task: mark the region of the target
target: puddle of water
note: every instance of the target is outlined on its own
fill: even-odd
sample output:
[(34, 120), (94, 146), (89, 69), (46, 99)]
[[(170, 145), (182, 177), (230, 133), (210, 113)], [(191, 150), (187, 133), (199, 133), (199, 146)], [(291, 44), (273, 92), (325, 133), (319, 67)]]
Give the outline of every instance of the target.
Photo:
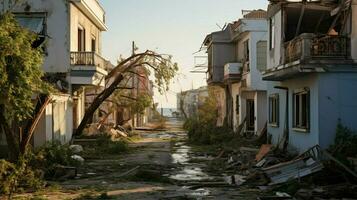
[(197, 167), (184, 166), (182, 170), (179, 171), (175, 174), (170, 176), (171, 179), (182, 181), (196, 181), (207, 180), (214, 179), (211, 177), (203, 172), (201, 168)]

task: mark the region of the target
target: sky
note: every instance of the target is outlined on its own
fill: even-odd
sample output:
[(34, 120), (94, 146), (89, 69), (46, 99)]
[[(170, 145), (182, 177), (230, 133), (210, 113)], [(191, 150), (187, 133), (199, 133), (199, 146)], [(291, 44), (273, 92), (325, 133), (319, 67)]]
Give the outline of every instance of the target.
[(242, 17), (242, 10), (266, 9), (268, 4), (268, 0), (100, 0), (101, 4), (104, 8), (106, 12), (106, 22), (109, 30), (103, 34), (103, 56), (115, 63), (120, 54), (127, 58), (131, 53), (131, 44), (134, 40), (139, 51), (152, 50), (159, 52), (172, 55), (174, 61), (178, 63), (180, 69), (177, 77), (173, 80), (169, 91), (162, 95), (155, 91), (154, 101), (164, 108), (176, 108), (176, 93), (206, 85), (206, 74), (191, 73), (195, 64), (195, 57), (203, 54), (193, 54), (199, 50), (206, 35), (214, 31), (217, 31), (227, 23), (234, 21)]

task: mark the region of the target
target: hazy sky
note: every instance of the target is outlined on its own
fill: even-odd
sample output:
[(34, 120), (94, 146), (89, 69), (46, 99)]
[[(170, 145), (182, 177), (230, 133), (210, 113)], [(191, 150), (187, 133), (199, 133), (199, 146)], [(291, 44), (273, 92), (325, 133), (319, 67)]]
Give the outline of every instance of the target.
[(179, 65), (180, 69), (180, 73), (177, 78), (171, 86), (169, 92), (162, 96), (155, 92), (155, 101), (164, 107), (176, 107), (176, 93), (185, 90), (198, 87), (206, 84), (205, 75), (190, 73), (194, 66), (194, 57), (193, 53), (198, 51), (206, 35), (210, 32), (220, 30), (217, 25), (222, 26), (241, 17), (241, 10), (262, 9), (267, 9), (268, 0), (101, 0), (101, 3), (106, 11), (106, 20), (109, 31), (103, 34), (103, 55), (114, 63), (119, 55), (129, 56), (131, 52), (131, 42), (135, 41), (139, 49), (143, 51), (147, 49), (155, 50), (161, 53), (165, 53), (173, 55), (174, 59)]

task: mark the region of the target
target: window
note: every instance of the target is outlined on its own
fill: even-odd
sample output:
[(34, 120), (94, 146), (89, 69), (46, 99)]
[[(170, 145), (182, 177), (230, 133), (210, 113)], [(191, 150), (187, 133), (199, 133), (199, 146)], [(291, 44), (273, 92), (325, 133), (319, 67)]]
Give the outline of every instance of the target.
[(96, 52), (96, 39), (93, 35), (91, 41), (91, 50), (92, 52)]
[(300, 91), (296, 91), (293, 95), (293, 127), (296, 128), (301, 129), (308, 130), (310, 125), (310, 93), (308, 89), (305, 89)]
[(86, 39), (85, 38), (85, 29), (81, 27), (79, 27), (78, 30), (78, 51), (81, 52), (85, 52), (86, 47), (85, 44)]
[(273, 16), (271, 19), (270, 17), (269, 24), (269, 48), (270, 50), (274, 49), (275, 43), (275, 20)]
[(245, 40), (247, 41), (244, 41), (243, 46), (244, 44), (244, 59), (245, 61), (249, 61), (249, 40)]
[(266, 70), (267, 62), (267, 42), (265, 41), (261, 41), (257, 42), (257, 69), (262, 72)]
[(279, 126), (279, 96), (278, 94), (274, 94), (269, 97), (269, 124), (273, 125), (274, 126)]
[(239, 115), (239, 106), (240, 108), (239, 99), (239, 95), (236, 95), (236, 103), (235, 101), (236, 105), (236, 114)]

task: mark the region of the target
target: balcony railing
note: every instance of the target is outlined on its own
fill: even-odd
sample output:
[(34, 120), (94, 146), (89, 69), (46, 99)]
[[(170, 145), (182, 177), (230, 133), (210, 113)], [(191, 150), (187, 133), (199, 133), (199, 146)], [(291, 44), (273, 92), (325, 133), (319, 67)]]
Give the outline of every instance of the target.
[(329, 60), (337, 59), (335, 60), (342, 59), (348, 59), (350, 56), (350, 44), (349, 46), (350, 38), (343, 36), (316, 36), (313, 34), (301, 34), (301, 35), (290, 41), (285, 44), (285, 63), (289, 63), (298, 60), (306, 60), (311, 59), (309, 60), (317, 59), (321, 60), (322, 59)]
[(80, 66), (95, 66), (103, 69), (107, 69), (110, 63), (110, 62), (106, 60), (96, 53), (94, 52), (71, 52), (71, 65)]

